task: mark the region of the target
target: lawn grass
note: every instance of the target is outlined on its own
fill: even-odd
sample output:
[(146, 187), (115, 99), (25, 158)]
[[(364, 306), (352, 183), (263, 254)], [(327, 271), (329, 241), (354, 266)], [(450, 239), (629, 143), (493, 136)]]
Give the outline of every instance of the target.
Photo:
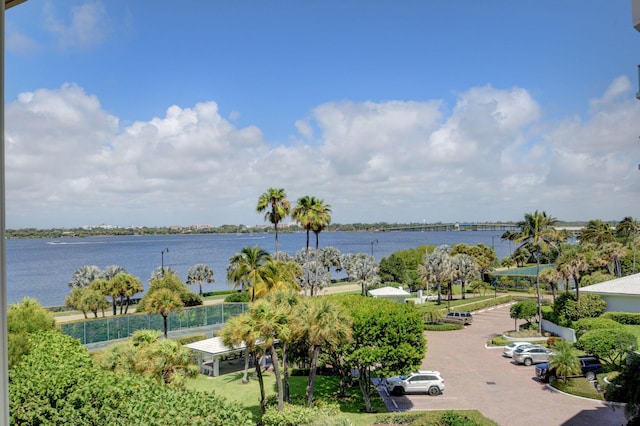
[(552, 383), (551, 384), (553, 387), (561, 391), (569, 394), (597, 400), (604, 400), (603, 394), (597, 391), (592, 383), (582, 377), (577, 378), (569, 378), (566, 383), (560, 378)]
[[(250, 412), (257, 424), (260, 418), (260, 393), (258, 380), (251, 378), (249, 384), (241, 384), (242, 372), (237, 372), (213, 378), (202, 375), (188, 381), (187, 388), (205, 391), (212, 391), (242, 406)], [(344, 416), (350, 419), (355, 426), (368, 426), (374, 423), (376, 414), (362, 413), (364, 404), (359, 387), (347, 388), (347, 397), (338, 399), (335, 395), (338, 389), (338, 378), (333, 377), (317, 376), (314, 392), (314, 400), (323, 400), (339, 404), (340, 410)], [(304, 398), (308, 377), (290, 377), (290, 392), (293, 399)], [(277, 391), (274, 374), (270, 372), (263, 373), (266, 395), (276, 395)], [(386, 406), (374, 389), (371, 400), (373, 410), (379, 413), (387, 412)]]
[(625, 331), (629, 332), (635, 336), (638, 342), (638, 346), (640, 347), (640, 326), (638, 325), (623, 325)]

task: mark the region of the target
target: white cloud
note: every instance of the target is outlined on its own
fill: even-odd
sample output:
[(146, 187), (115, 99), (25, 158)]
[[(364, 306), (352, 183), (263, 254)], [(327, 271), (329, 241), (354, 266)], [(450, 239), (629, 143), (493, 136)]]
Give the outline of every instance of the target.
[(57, 37), (57, 46), (62, 49), (89, 49), (101, 44), (112, 30), (105, 6), (102, 1), (94, 1), (71, 7), (70, 17), (66, 21), (58, 17), (53, 3), (49, 2), (45, 4), (46, 29)]
[(629, 82), (618, 78), (601, 98), (590, 101), (590, 115), (549, 122), (537, 102), (523, 88), (499, 89), (488, 86), (473, 88), (459, 94), (449, 113), (440, 100), (421, 102), (335, 102), (318, 105), (308, 118), (295, 123), (299, 133), (290, 145), (269, 145), (256, 126), (240, 128), (221, 116), (216, 102), (203, 102), (188, 108), (171, 105), (163, 116), (121, 127), (118, 118), (104, 112), (98, 99), (72, 83), (55, 90), (42, 89), (22, 94), (6, 107), (7, 207), (8, 226), (69, 226), (92, 223), (161, 225), (199, 223), (261, 223), (262, 219), (255, 211), (256, 198), (269, 186), (284, 187), (293, 203), (301, 195), (316, 195), (332, 205), (335, 222), (495, 220), (519, 220), (526, 211), (544, 210), (561, 219), (616, 219), (635, 214), (639, 187), (636, 163), (640, 161), (638, 145), (640, 103), (634, 102)]

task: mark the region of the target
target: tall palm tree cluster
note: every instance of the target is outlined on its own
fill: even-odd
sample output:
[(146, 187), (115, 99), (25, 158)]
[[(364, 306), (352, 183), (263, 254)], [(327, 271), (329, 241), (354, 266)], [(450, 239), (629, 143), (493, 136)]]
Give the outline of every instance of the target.
[(86, 319), (88, 312), (92, 312), (96, 318), (99, 310), (103, 315), (109, 304), (106, 298), (111, 296), (111, 303), (113, 311), (113, 315), (117, 315), (117, 306), (120, 305), (120, 314), (127, 314), (130, 298), (144, 290), (142, 284), (138, 278), (130, 274), (123, 268), (117, 265), (112, 265), (102, 270), (96, 266), (85, 266), (74, 271), (72, 278), (68, 284), (71, 290), (66, 299), (66, 306), (82, 311)]
[[(632, 264), (627, 267), (627, 273), (636, 273), (635, 254), (637, 246), (636, 237), (638, 233), (638, 225), (632, 217), (626, 217), (615, 226), (601, 220), (590, 220), (578, 235), (578, 244), (566, 244), (571, 236), (566, 230), (556, 229), (557, 219), (544, 212), (535, 212), (524, 215), (524, 220), (517, 224), (521, 231), (504, 233), (502, 238), (516, 243), (517, 247), (511, 256), (511, 261), (519, 265), (532, 261), (536, 263), (536, 293), (538, 301), (538, 317), (541, 317), (541, 298), (540, 287), (541, 281), (549, 285), (555, 298), (555, 293), (558, 283), (563, 282), (567, 291), (573, 284), (578, 304), (580, 300), (580, 287), (586, 283), (591, 284), (622, 276), (624, 272), (622, 261), (632, 249), (634, 255)], [(555, 265), (541, 271), (542, 263)]]
[(274, 225), (275, 239), (275, 259), (279, 261), (278, 232), (278, 224), (290, 215), (306, 232), (306, 260), (304, 268), (304, 281), (303, 288), (310, 291), (312, 296), (318, 289), (318, 279), (310, 279), (313, 272), (318, 278), (321, 265), (317, 262), (312, 266), (309, 254), (310, 240), (310, 233), (313, 232), (315, 236), (315, 258), (319, 259), (319, 234), (331, 223), (331, 206), (321, 199), (311, 196), (304, 196), (298, 199), (296, 206), (291, 209), (291, 204), (287, 199), (287, 195), (284, 189), (271, 187), (259, 197), (256, 209), (259, 213), (265, 212), (265, 220), (270, 222)]
[(437, 247), (432, 253), (427, 252), (423, 259), (423, 263), (418, 265), (418, 273), (426, 286), (436, 287), (438, 299), (437, 304), (442, 304), (442, 285), (447, 285), (447, 299), (451, 301), (453, 292), (453, 284), (459, 282), (462, 288), (462, 298), (465, 299), (465, 288), (471, 278), (479, 276), (480, 272), (480, 268), (475, 258), (467, 254), (462, 253), (452, 254), (451, 249), (448, 245), (442, 245)]
[[(308, 347), (310, 372), (306, 392), (308, 408), (312, 406), (315, 383), (315, 373), (318, 362), (318, 357), (322, 349), (329, 351), (333, 348), (351, 339), (351, 325), (340, 305), (327, 298), (301, 298), (297, 292), (292, 290), (280, 290), (270, 293), (264, 298), (251, 303), (249, 311), (229, 319), (221, 331), (221, 336), (224, 344), (230, 347), (236, 347), (241, 344), (246, 345), (244, 382), (248, 381), (247, 369), (249, 356), (254, 359), (261, 395), (261, 407), (263, 415), (266, 409), (266, 397), (261, 365), (258, 361), (262, 355), (269, 354), (272, 358), (272, 364), (278, 392), (278, 409), (282, 412), (285, 402), (289, 402), (289, 349), (293, 344)], [(275, 351), (276, 341), (280, 345), (281, 351)]]

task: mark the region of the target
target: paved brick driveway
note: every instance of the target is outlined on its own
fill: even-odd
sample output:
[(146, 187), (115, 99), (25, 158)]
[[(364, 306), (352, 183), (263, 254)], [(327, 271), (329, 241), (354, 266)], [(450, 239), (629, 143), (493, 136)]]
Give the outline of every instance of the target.
[(383, 389), (381, 393), (390, 411), (445, 409), (476, 409), (500, 425), (595, 425), (602, 426), (627, 424), (622, 408), (612, 409), (600, 402), (567, 396), (547, 390), (544, 385), (535, 380), (534, 366), (527, 367), (513, 364), (510, 359), (501, 356), (501, 349), (485, 349), (484, 343), (498, 333), (513, 329), (513, 320), (509, 318), (509, 308), (504, 306), (474, 313), (474, 323), (463, 330), (448, 332), (426, 332), (428, 350), (421, 368), (439, 370), (445, 380), (446, 390), (444, 394), (436, 397), (424, 395), (407, 395), (400, 397), (389, 397)]

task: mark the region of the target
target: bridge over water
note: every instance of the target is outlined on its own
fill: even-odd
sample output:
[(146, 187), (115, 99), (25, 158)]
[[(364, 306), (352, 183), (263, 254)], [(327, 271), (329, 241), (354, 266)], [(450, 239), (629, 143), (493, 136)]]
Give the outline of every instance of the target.
[(516, 223), (510, 222), (478, 223), (464, 223), (457, 222), (453, 223), (418, 224), (405, 225), (383, 228), (379, 231), (471, 231), (490, 230), (513, 231), (517, 231), (520, 229)]

